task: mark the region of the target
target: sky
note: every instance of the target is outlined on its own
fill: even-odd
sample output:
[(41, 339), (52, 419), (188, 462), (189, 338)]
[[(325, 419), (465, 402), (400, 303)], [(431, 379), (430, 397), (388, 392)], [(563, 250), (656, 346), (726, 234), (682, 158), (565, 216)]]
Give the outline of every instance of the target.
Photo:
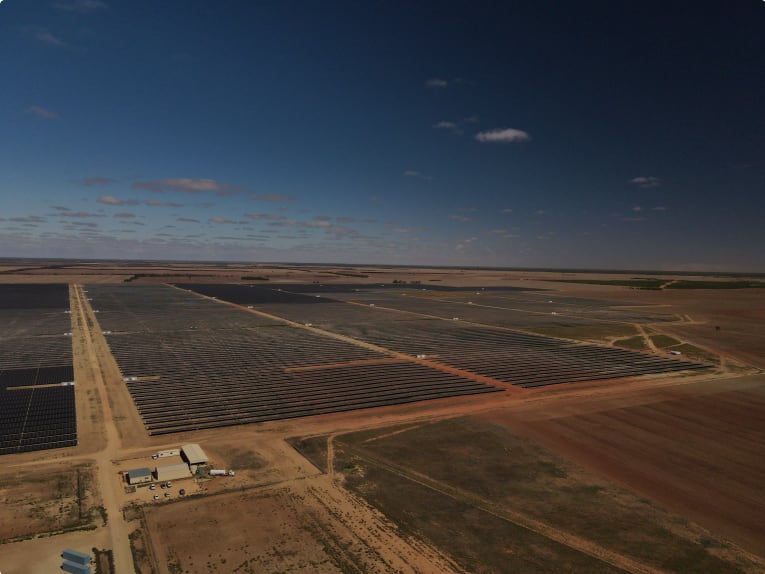
[(0, 257), (187, 260), (765, 272), (765, 4), (762, 0), (438, 1), (345, 1), (0, 0)]

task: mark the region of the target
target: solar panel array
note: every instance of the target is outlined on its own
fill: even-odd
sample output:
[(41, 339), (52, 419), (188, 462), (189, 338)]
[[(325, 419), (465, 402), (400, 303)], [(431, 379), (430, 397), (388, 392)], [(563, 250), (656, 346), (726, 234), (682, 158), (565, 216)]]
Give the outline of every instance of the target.
[[(494, 387), (414, 363), (392, 359), (389, 355), (328, 336), (297, 328), (183, 291), (163, 286), (123, 285), (92, 285), (87, 288), (101, 328), (107, 332), (107, 340), (147, 429), (152, 435), (329, 413), (440, 398), (499, 391)], [(305, 297), (277, 294), (273, 297), (282, 303), (300, 297), (301, 302), (308, 301)]]
[(69, 309), (69, 290), (66, 284), (40, 285), (0, 285), (0, 455), (77, 445), (75, 399), (75, 387), (70, 384), (74, 381), (71, 338), (68, 334), (71, 328)]
[(621, 378), (706, 368), (702, 364), (616, 348), (574, 342), (563, 339), (474, 326), (458, 322), (430, 321), (426, 320), (381, 324), (371, 329), (362, 325), (336, 327), (337, 331), (362, 340), (409, 354), (424, 354), (430, 360), (476, 373), (522, 387), (534, 387), (564, 383)]
[[(559, 325), (591, 325), (618, 317), (622, 320), (667, 321), (673, 316), (633, 309), (614, 309), (606, 302), (583, 299), (581, 312), (575, 298), (551, 299), (546, 294), (471, 290), (440, 288), (436, 298), (401, 295), (400, 288), (393, 290), (378, 286), (359, 288), (352, 292), (330, 292), (323, 288), (311, 294), (310, 287), (300, 286), (300, 294), (288, 285), (266, 287), (262, 286), (197, 284), (185, 286), (207, 295), (229, 300), (296, 321), (305, 322), (366, 342), (411, 355), (426, 355), (429, 360), (523, 387), (532, 387), (581, 381), (600, 380), (700, 369), (707, 366), (685, 360), (539, 335), (534, 335), (500, 327), (521, 328), (551, 319)], [(559, 319), (539, 309), (556, 308), (581, 315)], [(464, 295), (472, 293), (482, 306), (465, 304)], [(289, 300), (320, 303), (312, 305), (288, 304)], [(462, 304), (449, 300), (450, 294), (464, 298)], [(365, 306), (348, 302), (364, 301)], [(484, 325), (465, 324), (466, 320)], [(430, 320), (421, 315), (437, 317)]]

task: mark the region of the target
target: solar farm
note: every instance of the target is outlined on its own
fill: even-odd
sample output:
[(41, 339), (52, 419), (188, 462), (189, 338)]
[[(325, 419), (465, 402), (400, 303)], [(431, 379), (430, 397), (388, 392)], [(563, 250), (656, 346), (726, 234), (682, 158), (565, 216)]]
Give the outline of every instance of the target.
[(500, 391), (495, 387), (393, 357), (387, 354), (298, 328), (170, 287), (118, 286), (94, 286), (88, 288), (110, 347), (148, 431), (153, 435), (189, 430), (259, 422), (412, 402), (430, 399)]
[(65, 284), (46, 285), (0, 285), (0, 455), (71, 446), (77, 445), (74, 377), (72, 361), (71, 323), (69, 313), (69, 287)]
[[(665, 357), (532, 334), (508, 328), (507, 324), (525, 324), (518, 316), (538, 321), (536, 307), (546, 305), (541, 295), (510, 290), (485, 294), (506, 305), (506, 310), (464, 304), (464, 290), (441, 289), (439, 299), (416, 300), (397, 287), (337, 287), (331, 292), (320, 286), (268, 286), (199, 284), (178, 286), (90, 285), (88, 295), (129, 391), (150, 435), (253, 423), (453, 397), (505, 391), (511, 385), (530, 387), (702, 369), (704, 365)], [(587, 315), (577, 318), (578, 322), (610, 319), (625, 313), (592, 303)], [(457, 301), (443, 300), (455, 295)], [(560, 318), (567, 325), (572, 319)]]
[[(288, 291), (289, 286), (276, 287), (276, 302), (268, 301), (270, 289), (239, 285), (209, 286), (187, 286), (207, 295), (250, 306), (259, 310), (296, 321), (307, 321), (322, 328), (388, 349), (413, 356), (423, 355), (431, 361), (522, 387), (532, 387), (581, 381), (612, 379), (705, 368), (701, 364), (620, 349), (531, 334), (506, 328), (510, 325), (520, 328), (543, 320), (563, 326), (617, 320), (669, 321), (672, 317), (639, 312), (614, 310), (599, 302), (589, 302), (583, 314), (573, 300), (566, 300), (560, 313), (550, 314), (548, 300), (541, 295), (513, 292), (505, 293), (501, 299), (495, 295), (489, 302), (481, 299), (482, 306), (449, 301), (440, 296), (436, 299), (407, 297), (385, 288), (355, 290), (351, 294), (299, 294)], [(575, 308), (578, 314), (571, 317), (570, 308)], [(454, 289), (455, 296), (466, 292)], [(441, 288), (440, 292), (449, 295), (449, 290)], [(315, 300), (323, 303), (306, 305)]]

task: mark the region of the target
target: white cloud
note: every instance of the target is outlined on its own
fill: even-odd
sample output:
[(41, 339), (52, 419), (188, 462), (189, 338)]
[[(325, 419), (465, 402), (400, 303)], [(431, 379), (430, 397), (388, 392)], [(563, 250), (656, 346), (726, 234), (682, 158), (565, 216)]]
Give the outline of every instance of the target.
[(450, 214), (448, 217), (453, 220), (462, 222), (466, 222), (471, 220), (471, 218), (462, 215), (454, 214)]
[(651, 188), (658, 187), (662, 184), (660, 178), (653, 176), (639, 176), (631, 179), (629, 182), (642, 188)]
[(113, 196), (105, 195), (107, 196), (102, 196), (97, 199), (97, 202), (108, 205), (122, 206), (125, 205), (136, 205), (139, 203), (138, 200), (132, 199), (123, 200)]
[(211, 179), (173, 178), (157, 180), (142, 182), (136, 182), (132, 184), (132, 188), (146, 190), (154, 192), (173, 191), (191, 193), (195, 194), (209, 192), (217, 192), (221, 195), (232, 195), (240, 192), (241, 190), (238, 186), (227, 184)]
[(634, 206), (631, 208), (633, 212), (642, 212), (643, 210), (644, 209), (640, 206)]
[(7, 220), (17, 222), (25, 222), (30, 223), (28, 222), (34, 223), (45, 222), (46, 220), (45, 218), (38, 216), (27, 216), (23, 217), (12, 217)]
[(281, 220), (286, 219), (286, 216), (277, 214), (263, 213), (246, 213), (244, 216), (254, 220)]
[(513, 209), (509, 208), (504, 208), (506, 209), (502, 209), (502, 213), (509, 214), (513, 212)]
[(81, 211), (76, 212), (67, 210), (68, 211), (63, 211), (58, 215), (63, 217), (78, 218), (98, 217), (102, 217), (102, 215)]
[(73, 0), (69, 2), (57, 2), (54, 6), (58, 9), (63, 11), (81, 13), (89, 13), (107, 8), (107, 5), (103, 2), (99, 0)]
[(26, 108), (26, 112), (35, 115), (40, 118), (49, 120), (58, 119), (58, 114), (52, 111), (36, 105), (31, 105)]
[(152, 207), (183, 207), (183, 204), (172, 202), (167, 202), (156, 200), (147, 200), (143, 202), (144, 205)]
[(59, 47), (66, 47), (67, 44), (48, 30), (45, 28), (38, 28), (33, 31), (34, 38), (43, 43), (54, 46)]
[(512, 128), (499, 128), (480, 132), (475, 135), (476, 140), (483, 143), (506, 143), (527, 141), (531, 138), (528, 133), (524, 131)]
[(426, 181), (430, 181), (434, 178), (431, 176), (422, 174), (420, 171), (414, 170), (409, 169), (404, 171), (402, 175), (406, 177), (410, 177), (422, 179)]
[(455, 246), (455, 251), (462, 253), (474, 242), (477, 240), (477, 237), (472, 237), (464, 240), (459, 243)]
[(210, 223), (219, 224), (235, 224), (238, 222), (231, 220), (225, 219), (221, 217), (213, 217), (208, 220)]
[(654, 211), (658, 211), (662, 212), (667, 210), (667, 208), (663, 206), (656, 206), (651, 209)]
[(448, 81), (438, 78), (431, 78), (426, 81), (426, 86), (433, 88), (444, 88), (449, 85)]
[(454, 130), (458, 128), (457, 124), (453, 122), (449, 121), (440, 121), (435, 124), (431, 127), (438, 129), (447, 129)]
[(286, 195), (274, 194), (261, 194), (253, 193), (249, 195), (249, 199), (254, 200), (262, 201), (281, 202), (293, 201), (294, 197)]

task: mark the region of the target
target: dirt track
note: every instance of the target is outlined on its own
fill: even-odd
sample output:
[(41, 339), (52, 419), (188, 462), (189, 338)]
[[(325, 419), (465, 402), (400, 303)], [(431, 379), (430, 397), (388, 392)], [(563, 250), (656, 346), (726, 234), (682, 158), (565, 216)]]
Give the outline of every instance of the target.
[[(120, 484), (115, 478), (115, 472), (111, 462), (116, 456), (122, 446), (114, 422), (114, 418), (107, 393), (101, 365), (101, 357), (105, 355), (103, 339), (100, 335), (95, 333), (97, 324), (80, 286), (74, 286), (75, 307), (71, 313), (79, 315), (78, 325), (83, 331), (73, 332), (73, 336), (84, 338), (91, 380), (97, 389), (103, 414), (104, 428), (106, 441), (103, 449), (96, 453), (95, 458), (99, 474), (100, 490), (104, 506), (110, 518), (109, 525), (114, 561), (117, 572), (129, 572), (132, 568), (132, 557), (128, 541), (129, 529), (122, 516), (119, 492)], [(101, 349), (97, 349), (100, 343)]]

